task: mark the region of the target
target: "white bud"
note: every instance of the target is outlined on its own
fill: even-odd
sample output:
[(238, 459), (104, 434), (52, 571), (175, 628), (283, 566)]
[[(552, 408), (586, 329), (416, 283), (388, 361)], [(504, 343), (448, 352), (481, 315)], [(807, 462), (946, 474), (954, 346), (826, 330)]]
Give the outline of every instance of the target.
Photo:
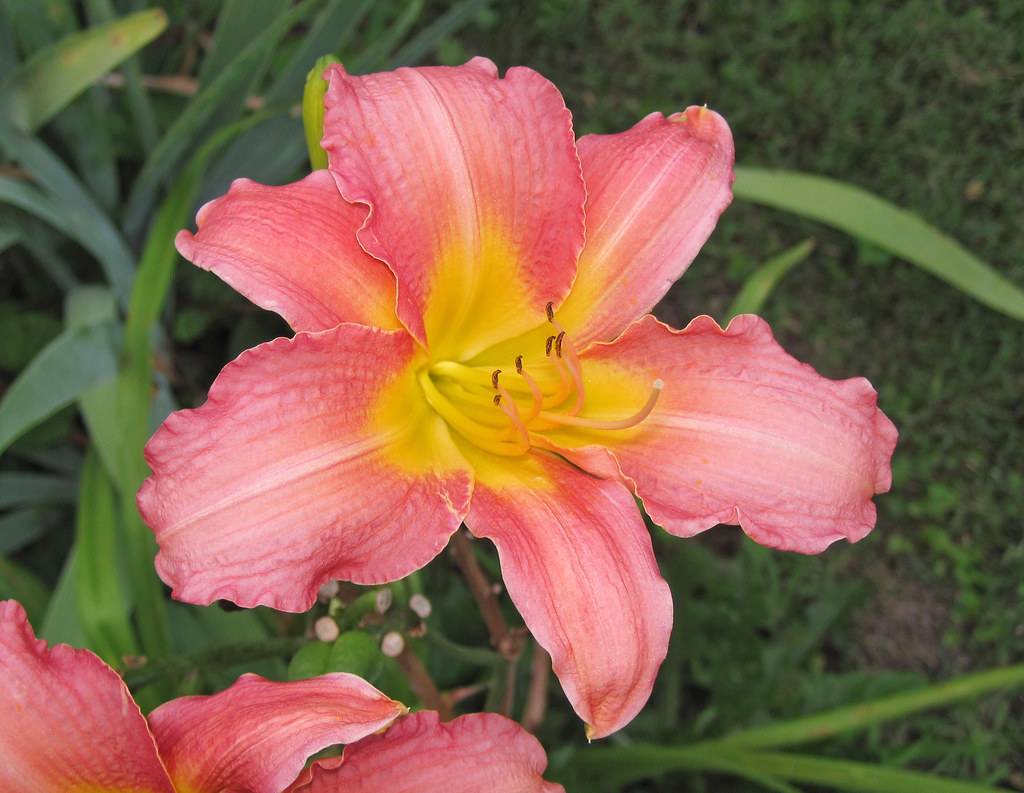
[(425, 619), (429, 617), (432, 611), (432, 606), (429, 600), (422, 594), (416, 593), (411, 596), (409, 602), (410, 609), (421, 619)]
[(388, 657), (394, 658), (400, 655), (403, 651), (405, 647), (405, 641), (401, 633), (394, 631), (390, 631), (383, 636), (380, 647), (383, 654)]
[(340, 633), (340, 629), (334, 619), (328, 616), (323, 616), (316, 620), (314, 624), (314, 633), (317, 639), (323, 642), (334, 642), (338, 637)]
[(378, 614), (385, 614), (392, 605), (393, 598), (393, 594), (391, 590), (387, 588), (381, 588), (375, 594), (375, 609)]
[(337, 596), (339, 592), (340, 586), (338, 580), (330, 580), (321, 585), (318, 591), (318, 597), (322, 602), (326, 602)]

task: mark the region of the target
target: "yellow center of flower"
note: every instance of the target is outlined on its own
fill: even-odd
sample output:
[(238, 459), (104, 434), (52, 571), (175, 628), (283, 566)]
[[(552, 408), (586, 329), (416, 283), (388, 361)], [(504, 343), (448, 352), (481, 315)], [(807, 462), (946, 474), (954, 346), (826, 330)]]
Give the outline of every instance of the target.
[(595, 418), (584, 416), (587, 400), (581, 363), (573, 342), (555, 318), (552, 305), (548, 304), (547, 317), (555, 333), (547, 337), (543, 350), (536, 350), (534, 357), (516, 356), (510, 370), (443, 360), (423, 368), (418, 374), (419, 384), (428, 403), (459, 435), (485, 451), (504, 456), (524, 455), (534, 445), (538, 434), (561, 428), (584, 428), (590, 430), (621, 430), (636, 426), (651, 413), (664, 386), (663, 380), (654, 379), (646, 402), (632, 414), (619, 418)]

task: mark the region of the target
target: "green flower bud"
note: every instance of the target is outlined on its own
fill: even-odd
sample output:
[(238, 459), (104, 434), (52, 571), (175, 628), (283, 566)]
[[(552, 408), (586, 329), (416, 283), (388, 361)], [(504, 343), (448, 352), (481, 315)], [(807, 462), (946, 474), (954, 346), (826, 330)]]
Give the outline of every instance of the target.
[(332, 55), (324, 55), (317, 60), (307, 76), (302, 101), (302, 115), (311, 168), (315, 170), (327, 168), (328, 162), (327, 153), (319, 146), (323, 136), (324, 106), (324, 98), (328, 85), (323, 76), (325, 70), (330, 64), (340, 63), (339, 59)]

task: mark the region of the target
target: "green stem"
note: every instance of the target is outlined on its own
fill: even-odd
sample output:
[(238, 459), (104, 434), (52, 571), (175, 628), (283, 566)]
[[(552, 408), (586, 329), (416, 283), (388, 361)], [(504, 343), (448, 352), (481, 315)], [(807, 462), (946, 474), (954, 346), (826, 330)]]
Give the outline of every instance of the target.
[(454, 642), (432, 628), (424, 635), (423, 640), (442, 654), (459, 661), (478, 666), (496, 666), (504, 660), (500, 654), (492, 650), (465, 646)]
[(194, 671), (227, 668), (243, 662), (262, 660), (292, 655), (309, 641), (302, 637), (288, 637), (255, 642), (247, 642), (222, 645), (185, 655), (167, 656), (149, 661), (144, 666), (123, 670), (123, 678), (130, 689), (135, 690), (165, 678), (180, 680)]

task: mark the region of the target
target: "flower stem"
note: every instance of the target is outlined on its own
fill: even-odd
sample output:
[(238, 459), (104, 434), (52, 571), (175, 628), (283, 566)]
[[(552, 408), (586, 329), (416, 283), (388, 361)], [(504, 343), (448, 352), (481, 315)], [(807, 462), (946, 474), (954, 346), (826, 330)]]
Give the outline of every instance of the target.
[(128, 689), (136, 690), (164, 678), (180, 681), (195, 671), (227, 668), (243, 662), (261, 660), (292, 655), (309, 641), (303, 637), (287, 637), (255, 642), (237, 643), (217, 646), (186, 655), (168, 656), (152, 660), (145, 660), (140, 664), (131, 666), (121, 671)]
[(513, 648), (509, 647), (509, 629), (491, 585), (479, 564), (472, 547), (472, 542), (464, 531), (458, 530), (452, 538), (451, 552), (475, 600), (490, 634), (491, 644), (505, 656)]

